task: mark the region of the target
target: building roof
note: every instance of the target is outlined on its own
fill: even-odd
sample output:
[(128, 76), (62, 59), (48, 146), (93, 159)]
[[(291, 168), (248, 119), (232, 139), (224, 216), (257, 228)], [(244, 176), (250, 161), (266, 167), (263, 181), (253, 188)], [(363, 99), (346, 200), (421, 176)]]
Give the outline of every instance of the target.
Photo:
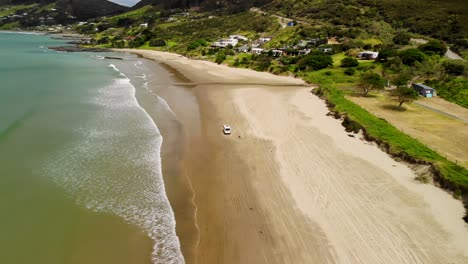
[(416, 85), (422, 88), (432, 90), (436, 90), (433, 88), (428, 86), (421, 83), (413, 83), (413, 85)]

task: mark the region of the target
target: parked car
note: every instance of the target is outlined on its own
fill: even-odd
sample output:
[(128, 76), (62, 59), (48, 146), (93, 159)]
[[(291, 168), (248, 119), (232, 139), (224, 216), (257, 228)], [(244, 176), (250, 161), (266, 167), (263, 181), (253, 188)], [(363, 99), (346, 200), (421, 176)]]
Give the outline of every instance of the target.
[(228, 125), (223, 125), (223, 133), (226, 135), (230, 135), (231, 133), (231, 127)]

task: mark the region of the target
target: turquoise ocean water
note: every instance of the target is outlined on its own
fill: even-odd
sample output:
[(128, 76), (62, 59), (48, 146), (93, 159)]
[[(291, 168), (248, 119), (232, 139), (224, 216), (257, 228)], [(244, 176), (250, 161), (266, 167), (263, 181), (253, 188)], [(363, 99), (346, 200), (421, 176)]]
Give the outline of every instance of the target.
[[(120, 71), (118, 63), (103, 59), (101, 54), (79, 53), (59, 53), (45, 48), (51, 45), (61, 45), (63, 41), (53, 40), (47, 36), (12, 33), (0, 33), (0, 263), (11, 264), (33, 263), (39, 264), (92, 263), (160, 263), (182, 263), (183, 259), (175, 232), (175, 221), (165, 193), (162, 179), (160, 149), (163, 140), (156, 125), (146, 111), (138, 103), (135, 94), (139, 87)], [(129, 55), (124, 55), (137, 66), (138, 59)]]

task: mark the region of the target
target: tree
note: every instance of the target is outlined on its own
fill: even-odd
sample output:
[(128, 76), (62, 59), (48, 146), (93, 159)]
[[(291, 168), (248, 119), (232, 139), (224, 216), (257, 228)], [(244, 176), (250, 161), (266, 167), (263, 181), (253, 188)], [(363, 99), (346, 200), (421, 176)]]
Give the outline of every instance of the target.
[(442, 56), (446, 53), (447, 49), (446, 45), (442, 42), (438, 40), (432, 40), (418, 47), (418, 49), (427, 54), (434, 53), (439, 55)]
[(398, 32), (397, 32), (393, 39), (393, 41), (395, 44), (404, 45), (408, 45), (410, 41), (411, 36), (408, 32), (402, 31)]
[(398, 54), (397, 50), (396, 50), (392, 48), (382, 48), (379, 52), (379, 54), (377, 60), (380, 62), (386, 62), (391, 58), (397, 56)]
[(151, 39), (149, 43), (149, 46), (156, 47), (162, 47), (166, 46), (166, 41), (162, 39)]
[(322, 52), (314, 52), (302, 58), (297, 64), (297, 65), (300, 70), (304, 70), (305, 69), (310, 68), (314, 70), (318, 70), (329, 67), (329, 66), (333, 65), (333, 60), (331, 56), (326, 54)]
[(445, 62), (444, 62), (443, 66), (448, 74), (457, 75), (463, 75), (465, 70), (465, 68), (463, 64), (447, 61)]
[(221, 64), (225, 59), (226, 61), (226, 55), (224, 50), (219, 50), (221, 51), (217, 52), (215, 61), (217, 64)]
[(410, 66), (415, 66), (413, 65), (417, 62), (423, 62), (425, 58), (425, 54), (418, 49), (409, 49), (402, 51), (399, 55), (403, 64)]
[(359, 64), (358, 60), (355, 58), (349, 57), (345, 57), (345, 58), (341, 60), (341, 67), (347, 68), (354, 67), (358, 66)]
[(383, 89), (385, 85), (385, 79), (382, 78), (379, 74), (371, 72), (367, 72), (367, 73), (362, 74), (360, 78), (360, 86), (363, 91), (363, 96), (366, 96), (371, 90), (376, 89)]
[(397, 87), (393, 94), (397, 99), (397, 100), (399, 103), (398, 107), (401, 108), (404, 102), (405, 103), (410, 103), (413, 101), (418, 99), (419, 94), (413, 89), (403, 85)]

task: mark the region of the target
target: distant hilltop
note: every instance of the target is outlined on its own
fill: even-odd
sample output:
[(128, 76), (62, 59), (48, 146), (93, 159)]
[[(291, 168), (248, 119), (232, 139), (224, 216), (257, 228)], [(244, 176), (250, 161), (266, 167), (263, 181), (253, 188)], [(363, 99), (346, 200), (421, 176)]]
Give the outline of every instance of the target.
[(0, 0), (0, 6), (11, 5), (18, 5), (31, 6), (32, 10), (24, 12), (31, 13), (39, 13), (43, 11), (53, 11), (57, 13), (66, 14), (71, 17), (82, 20), (103, 16), (112, 15), (125, 12), (129, 10), (129, 8), (106, 0)]
[(235, 1), (225, 0), (142, 0), (133, 8), (140, 8), (147, 5), (160, 6), (164, 8), (171, 9), (175, 8), (186, 9), (199, 7), (206, 10), (223, 9), (230, 9), (245, 10), (251, 7), (256, 6), (261, 6), (268, 3), (272, 2), (274, 0), (239, 0)]

